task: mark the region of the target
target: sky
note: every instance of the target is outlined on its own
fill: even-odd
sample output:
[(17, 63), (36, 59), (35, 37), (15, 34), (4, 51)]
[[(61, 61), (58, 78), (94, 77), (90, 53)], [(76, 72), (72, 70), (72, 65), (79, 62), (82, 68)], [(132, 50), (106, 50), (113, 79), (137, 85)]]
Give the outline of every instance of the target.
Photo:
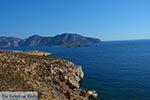
[(38, 34), (44, 36), (52, 36), (63, 33), (78, 33), (85, 36), (89, 36), (99, 38), (104, 41), (115, 40), (122, 40), (145, 39), (150, 39), (150, 0), (0, 0), (0, 36), (13, 36), (23, 38), (25, 38), (34, 34)]

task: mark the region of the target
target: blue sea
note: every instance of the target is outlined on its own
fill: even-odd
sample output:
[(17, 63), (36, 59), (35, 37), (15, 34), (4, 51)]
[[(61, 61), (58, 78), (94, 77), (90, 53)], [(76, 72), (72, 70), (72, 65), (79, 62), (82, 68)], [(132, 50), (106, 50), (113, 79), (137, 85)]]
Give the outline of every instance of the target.
[(84, 71), (85, 75), (83, 80), (81, 83), (81, 88), (89, 90), (96, 90), (99, 94), (99, 96), (100, 100), (150, 100), (150, 40), (139, 40), (135, 41), (122, 41), (102, 42), (100, 43), (87, 46), (79, 47), (74, 47), (70, 48), (66, 47), (28, 47), (10, 48), (8, 49), (19, 50), (40, 50), (48, 52), (51, 52), (53, 56), (60, 57), (64, 58), (73, 62), (78, 65), (81, 65)]

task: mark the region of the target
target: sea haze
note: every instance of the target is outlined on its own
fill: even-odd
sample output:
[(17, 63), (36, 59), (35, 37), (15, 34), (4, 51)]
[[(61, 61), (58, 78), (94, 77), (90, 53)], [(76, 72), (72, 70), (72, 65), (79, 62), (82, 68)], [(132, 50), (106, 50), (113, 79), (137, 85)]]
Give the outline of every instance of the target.
[(97, 44), (89, 45), (91, 46), (75, 47), (70, 48), (64, 47), (26, 47), (10, 48), (8, 49), (17, 50), (40, 50), (48, 52), (50, 52), (55, 56), (64, 58), (69, 60), (75, 63), (75, 64), (82, 65), (85, 75), (83, 82), (81, 84), (82, 88), (86, 89), (95, 90), (99, 93), (99, 96), (100, 100), (150, 100), (150, 40), (143, 40), (139, 41), (126, 41), (108, 42), (104, 42)]

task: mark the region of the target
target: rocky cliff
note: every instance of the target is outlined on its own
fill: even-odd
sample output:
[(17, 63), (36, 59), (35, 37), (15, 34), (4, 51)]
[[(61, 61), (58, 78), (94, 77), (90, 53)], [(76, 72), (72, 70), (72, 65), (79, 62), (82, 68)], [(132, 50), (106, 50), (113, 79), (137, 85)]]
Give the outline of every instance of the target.
[(39, 100), (97, 100), (97, 93), (90, 91), (81, 90), (79, 87), (80, 87), (79, 81), (83, 79), (84, 74), (81, 67), (74, 64), (73, 63), (63, 59), (50, 56), (43, 55), (39, 55), (38, 52), (34, 53), (33, 51), (29, 53), (30, 52), (12, 51), (0, 51), (0, 91), (37, 91), (39, 96)]
[(13, 37), (0, 37), (0, 47), (12, 47), (27, 46), (33, 46), (31, 47), (38, 46), (55, 46), (53, 45), (62, 46), (71, 46), (69, 47), (75, 46), (79, 46), (86, 45), (94, 43), (99, 43), (100, 41), (99, 39), (88, 37), (82, 36), (78, 34), (76, 34), (64, 33), (64, 34), (53, 36), (55, 37), (45, 37), (37, 35), (34, 35), (29, 37), (25, 39), (21, 39)]

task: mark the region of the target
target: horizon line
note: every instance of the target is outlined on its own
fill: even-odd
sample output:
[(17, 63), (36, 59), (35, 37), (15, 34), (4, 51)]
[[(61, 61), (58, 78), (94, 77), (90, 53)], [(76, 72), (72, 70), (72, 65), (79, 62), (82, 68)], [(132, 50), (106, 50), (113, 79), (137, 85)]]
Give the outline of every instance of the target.
[(136, 41), (141, 40), (150, 40), (150, 37), (149, 39), (147, 38), (143, 39), (145, 38), (131, 39), (114, 39), (106, 40), (108, 39), (104, 40), (106, 39), (103, 40), (103, 39), (99, 37), (89, 36), (77, 33), (71, 33), (67, 32), (69, 33), (65, 32), (63, 33), (61, 33), (53, 35), (47, 36), (49, 35), (42, 35), (37, 33), (29, 35), (29, 36), (22, 37), (18, 36), (4, 35), (0, 35), (0, 37), (11, 37), (15, 38), (26, 39), (27, 38), (35, 35), (43, 37), (51, 37), (64, 34), (66, 33), (69, 34), (75, 34), (87, 37), (95, 38), (99, 39), (103, 42), (109, 42), (113, 41), (111, 42), (120, 41), (134, 41), (138, 40)]

